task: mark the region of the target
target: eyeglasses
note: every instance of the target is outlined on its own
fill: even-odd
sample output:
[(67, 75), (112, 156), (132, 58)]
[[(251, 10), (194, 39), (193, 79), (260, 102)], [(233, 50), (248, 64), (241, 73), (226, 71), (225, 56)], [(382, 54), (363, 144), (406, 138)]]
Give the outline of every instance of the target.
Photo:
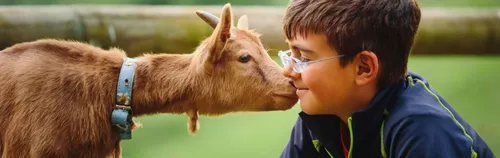
[[(288, 66), (288, 64), (292, 63), (293, 65), (293, 70), (298, 73), (303, 73), (305, 68), (309, 65), (315, 63), (323, 61), (332, 59), (337, 58), (343, 57), (345, 55), (341, 55), (325, 58), (311, 61), (303, 62), (298, 59), (291, 56), (291, 50), (287, 50), (285, 51), (279, 51), (278, 56), (280, 57), (281, 61), (284, 66)], [(292, 59), (294, 60), (289, 60)]]

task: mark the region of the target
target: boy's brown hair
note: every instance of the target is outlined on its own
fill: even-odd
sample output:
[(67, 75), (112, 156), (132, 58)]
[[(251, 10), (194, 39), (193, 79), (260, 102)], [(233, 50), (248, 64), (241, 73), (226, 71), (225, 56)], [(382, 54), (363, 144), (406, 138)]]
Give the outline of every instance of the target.
[(297, 33), (305, 37), (310, 33), (325, 34), (328, 44), (340, 54), (344, 54), (344, 57), (340, 59), (343, 67), (349, 62), (360, 52), (364, 50), (370, 50), (376, 54), (381, 65), (381, 70), (379, 84), (381, 86), (397, 82), (399, 79), (403, 78), (406, 73), (408, 58), (421, 17), (420, 8), (415, 0), (293, 0), (288, 7), (283, 21), (285, 34), (288, 39), (296, 38)]

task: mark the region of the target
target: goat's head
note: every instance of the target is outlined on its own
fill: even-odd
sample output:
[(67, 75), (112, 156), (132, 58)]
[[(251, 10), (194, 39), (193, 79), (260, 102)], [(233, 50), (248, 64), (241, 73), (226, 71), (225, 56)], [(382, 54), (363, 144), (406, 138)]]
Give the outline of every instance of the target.
[(237, 26), (233, 26), (233, 22), (230, 4), (226, 4), (222, 10), (222, 14), (220, 18), (203, 11), (197, 11), (198, 16), (211, 26), (214, 30), (210, 37), (204, 40), (197, 49), (194, 60), (199, 66), (197, 67), (199, 79), (204, 81), (196, 81), (203, 86), (197, 88), (200, 94), (206, 102), (206, 104), (197, 106), (198, 112), (203, 115), (217, 115), (230, 112), (247, 111), (263, 111), (286, 110), (290, 109), (299, 100), (295, 93), (296, 89), (282, 73), (282, 68), (270, 57), (259, 38), (258, 34), (248, 28), (247, 16), (243, 15), (238, 21)]

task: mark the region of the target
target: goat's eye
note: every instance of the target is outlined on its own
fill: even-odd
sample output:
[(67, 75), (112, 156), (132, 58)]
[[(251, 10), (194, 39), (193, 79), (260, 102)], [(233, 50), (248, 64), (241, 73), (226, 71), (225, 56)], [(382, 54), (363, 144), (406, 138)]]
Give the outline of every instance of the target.
[(241, 55), (238, 60), (238, 61), (242, 63), (246, 63), (246, 62), (250, 61), (251, 57), (250, 55)]

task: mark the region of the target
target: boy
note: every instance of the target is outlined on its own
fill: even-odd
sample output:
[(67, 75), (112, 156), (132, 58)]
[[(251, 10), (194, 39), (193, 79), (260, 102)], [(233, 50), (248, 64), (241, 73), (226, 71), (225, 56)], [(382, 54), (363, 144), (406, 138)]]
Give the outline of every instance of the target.
[(435, 91), (430, 87), (422, 76), (407, 71), (407, 61), (420, 20), (420, 10), (415, 0), (292, 0), (286, 12), (284, 20), (284, 28), (291, 50), (279, 54), (284, 65), (284, 75), (292, 79), (300, 100), (301, 111), (292, 131), (290, 139), (281, 154), (281, 158), (312, 157), (358, 158), (381, 157), (455, 158), (476, 157), (486, 158), (495, 157), (485, 142), (473, 128)]

